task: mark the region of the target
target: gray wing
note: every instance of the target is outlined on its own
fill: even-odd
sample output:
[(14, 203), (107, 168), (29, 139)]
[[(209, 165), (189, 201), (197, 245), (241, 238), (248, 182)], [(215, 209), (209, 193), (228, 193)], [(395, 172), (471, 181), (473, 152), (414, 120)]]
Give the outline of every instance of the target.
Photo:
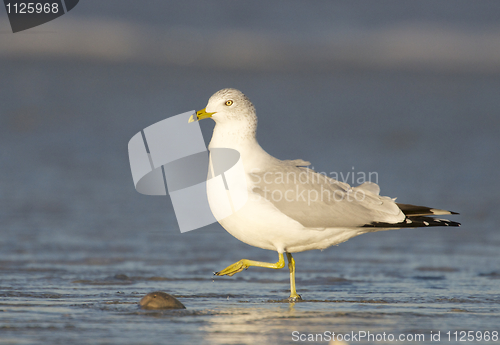
[(376, 222), (391, 223), (400, 223), (406, 218), (392, 198), (379, 196), (379, 188), (377, 184), (367, 182), (355, 188), (307, 168), (301, 166), (308, 162), (297, 160), (295, 161), (281, 161), (261, 171), (252, 173), (253, 186), (252, 191), (271, 202), (278, 210), (308, 228), (322, 229), (336, 227), (359, 227)]

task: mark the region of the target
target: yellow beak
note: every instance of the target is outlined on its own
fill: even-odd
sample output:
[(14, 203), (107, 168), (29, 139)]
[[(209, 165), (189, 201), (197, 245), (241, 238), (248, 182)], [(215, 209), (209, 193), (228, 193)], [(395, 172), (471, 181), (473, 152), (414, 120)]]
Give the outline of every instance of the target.
[(214, 113), (215, 115), (215, 112), (210, 113), (206, 112), (206, 108), (196, 112), (196, 115), (192, 115), (189, 119), (188, 121), (189, 123), (207, 118), (211, 118)]

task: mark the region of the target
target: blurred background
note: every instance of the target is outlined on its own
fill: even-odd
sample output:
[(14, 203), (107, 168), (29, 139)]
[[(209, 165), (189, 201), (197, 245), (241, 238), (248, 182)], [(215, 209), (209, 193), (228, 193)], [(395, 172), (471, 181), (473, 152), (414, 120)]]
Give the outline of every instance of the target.
[[(290, 342), (292, 330), (365, 330), (403, 332), (411, 330), (450, 330), (468, 325), (491, 329), (499, 315), (499, 251), (500, 89), (500, 1), (219, 1), (167, 1), (85, 0), (62, 18), (13, 35), (4, 8), (0, 10), (0, 255), (3, 342), (40, 339), (86, 343), (168, 339), (213, 343)], [(252, 268), (232, 278), (212, 279), (211, 274), (244, 257), (274, 263), (276, 254), (239, 243), (217, 224), (181, 235), (169, 198), (139, 195), (134, 188), (128, 161), (127, 142), (135, 133), (159, 120), (187, 111), (204, 108), (210, 95), (225, 87), (239, 88), (254, 102), (259, 118), (258, 142), (271, 154), (282, 159), (306, 159), (320, 173), (376, 172), (382, 195), (396, 197), (401, 202), (460, 211), (461, 228), (404, 230), (365, 235), (323, 252), (297, 254), (298, 288), (305, 298), (316, 302), (295, 305), (261, 303), (288, 297), (288, 273)], [(145, 293), (160, 289), (178, 296), (193, 314), (157, 314), (147, 319), (134, 305)], [(208, 143), (214, 125), (210, 120), (200, 122)], [(428, 312), (431, 319), (418, 316)]]

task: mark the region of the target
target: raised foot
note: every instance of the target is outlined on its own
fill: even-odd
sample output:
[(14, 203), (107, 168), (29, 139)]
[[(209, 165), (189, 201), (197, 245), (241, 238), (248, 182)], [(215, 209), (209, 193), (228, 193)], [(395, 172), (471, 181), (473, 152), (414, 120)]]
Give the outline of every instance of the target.
[(294, 302), (302, 300), (302, 297), (300, 295), (296, 294), (295, 295), (291, 295), (288, 299), (289, 302)]
[(215, 272), (214, 274), (219, 276), (226, 275), (231, 276), (251, 266), (263, 267), (275, 269), (279, 269), (284, 267), (285, 265), (283, 253), (279, 253), (279, 261), (276, 263), (271, 263), (255, 261), (251, 260), (243, 259), (229, 266), (223, 270), (219, 272)]
[(246, 259), (243, 259), (227, 267), (221, 271), (213, 273), (216, 274), (214, 275), (221, 276), (226, 275), (231, 276), (248, 268), (249, 266)]

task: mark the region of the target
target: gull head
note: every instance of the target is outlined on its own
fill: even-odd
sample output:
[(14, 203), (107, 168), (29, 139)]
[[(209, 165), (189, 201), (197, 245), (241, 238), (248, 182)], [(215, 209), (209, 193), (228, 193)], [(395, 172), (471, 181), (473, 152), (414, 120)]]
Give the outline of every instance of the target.
[(211, 96), (206, 107), (198, 112), (189, 119), (189, 122), (200, 120), (207, 118), (211, 118), (218, 124), (222, 124), (229, 123), (234, 124), (238, 123), (256, 126), (257, 122), (257, 119), (254, 106), (248, 98), (239, 90), (230, 88), (226, 88), (219, 91)]

